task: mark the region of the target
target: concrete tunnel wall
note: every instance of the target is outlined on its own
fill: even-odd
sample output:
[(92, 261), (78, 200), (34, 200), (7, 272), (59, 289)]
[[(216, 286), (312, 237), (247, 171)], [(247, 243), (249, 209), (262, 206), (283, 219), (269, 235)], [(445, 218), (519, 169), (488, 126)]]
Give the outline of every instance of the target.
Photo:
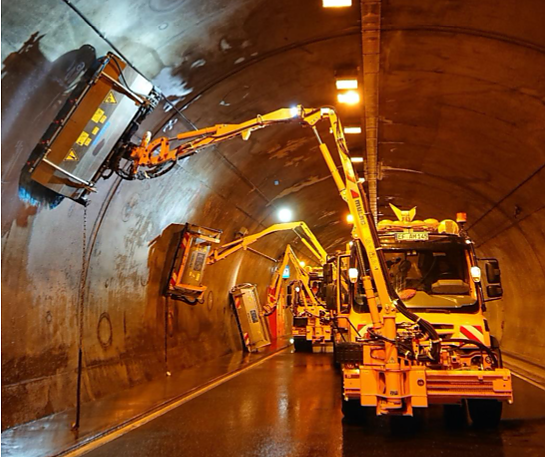
[[(506, 299), (489, 305), (489, 317), (505, 351), (529, 362), (536, 369), (545, 365), (542, 299), (545, 288), (544, 132), (545, 114), (545, 38), (537, 20), (523, 21), (511, 3), (480, 2), (478, 7), (424, 3), (418, 9), (403, 1), (383, 1), (383, 85), (380, 151), (384, 164), (379, 193), (403, 207), (419, 205), (419, 217), (450, 218), (457, 210), (468, 210), (470, 231), (482, 253), (500, 258)], [(230, 287), (241, 282), (258, 282), (262, 296), (271, 276), (271, 262), (250, 253), (240, 254), (207, 269), (205, 281), (209, 288), (205, 304), (194, 307), (166, 301), (160, 294), (165, 239), (148, 246), (169, 224), (192, 223), (222, 229), (226, 242), (243, 226), (253, 233), (273, 223), (275, 207), (288, 203), (312, 228), (329, 251), (347, 239), (350, 229), (340, 222), (346, 212), (310, 134), (290, 127), (255, 133), (249, 143), (234, 142), (183, 161), (176, 170), (159, 179), (146, 182), (101, 181), (87, 214), (88, 271), (83, 305), (84, 399), (89, 401), (165, 374), (167, 367), (176, 371), (242, 348), (227, 298)], [(74, 404), (79, 330), (78, 310), (84, 208), (68, 200), (50, 209), (37, 193), (19, 192), (20, 170), (71, 89), (76, 74), (110, 49), (63, 3), (49, 0), (41, 2), (21, 1), (4, 7), (2, 22), (2, 268), (2, 422), (4, 428), (68, 408)], [(181, 121), (164, 105), (149, 119), (149, 128), (162, 135), (221, 122), (237, 122), (299, 101), (308, 107), (333, 103), (325, 88), (340, 65), (360, 59), (358, 13), (324, 15), (319, 5), (296, 6), (289, 2), (245, 2), (159, 1), (87, 2), (77, 5), (120, 49), (182, 109), (189, 122)], [(492, 69), (497, 76), (512, 64), (512, 76), (497, 83), (504, 91), (464, 96), (482, 109), (484, 100), (497, 100), (497, 104), (478, 113), (464, 112), (465, 123), (449, 108), (437, 106), (470, 84), (449, 80), (444, 70), (472, 69), (474, 79), (492, 77), (485, 72), (490, 55), (508, 54), (511, 58)], [(482, 43), (460, 47), (461, 25), (487, 31), (493, 50), (476, 57)], [(277, 257), (291, 235), (263, 241), (258, 248)], [(441, 48), (430, 51), (434, 23), (449, 28)], [(533, 45), (531, 51), (490, 37), (501, 32)], [(505, 122), (497, 121), (499, 113), (515, 125), (509, 132), (509, 148), (501, 149)], [(534, 2), (526, 8), (534, 18), (543, 17), (543, 5)], [(438, 57), (423, 73), (421, 55)], [(526, 75), (522, 90), (515, 86), (522, 67)], [(457, 185), (455, 176), (464, 176), (466, 187)], [(425, 32), (414, 32), (422, 23), (429, 25)], [(461, 54), (449, 62), (449, 56), (461, 49)], [(435, 75), (432, 80), (414, 75)], [(386, 213), (384, 197), (379, 208)]]

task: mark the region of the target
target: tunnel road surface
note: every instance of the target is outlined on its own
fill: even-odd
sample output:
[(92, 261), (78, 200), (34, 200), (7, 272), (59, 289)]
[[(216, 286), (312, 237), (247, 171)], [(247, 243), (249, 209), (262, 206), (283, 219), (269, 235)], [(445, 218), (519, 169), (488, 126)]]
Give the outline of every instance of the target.
[(92, 457), (151, 456), (262, 456), (266, 457), (295, 456), (409, 456), (430, 457), (440, 456), (519, 457), (545, 457), (545, 391), (514, 377), (515, 404), (505, 406), (502, 423), (497, 430), (479, 430), (467, 424), (449, 425), (442, 407), (434, 406), (425, 411), (418, 419), (393, 423), (387, 418), (370, 417), (360, 424), (346, 424), (342, 418), (340, 404), (341, 377), (332, 365), (331, 354), (308, 354), (283, 351), (273, 358), (156, 419), (87, 454)]

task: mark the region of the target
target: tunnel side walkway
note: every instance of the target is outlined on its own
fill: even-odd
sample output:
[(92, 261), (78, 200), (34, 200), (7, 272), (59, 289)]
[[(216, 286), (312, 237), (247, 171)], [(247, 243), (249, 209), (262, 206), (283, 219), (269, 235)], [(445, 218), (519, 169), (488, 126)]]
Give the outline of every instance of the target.
[(183, 401), (197, 392), (219, 383), (236, 373), (249, 368), (288, 346), (289, 342), (284, 337), (258, 353), (241, 353), (229, 354), (210, 361), (200, 366), (173, 372), (171, 376), (166, 376), (90, 403), (84, 403), (81, 408), (80, 430), (77, 434), (70, 430), (75, 418), (75, 409), (71, 409), (5, 430), (1, 435), (1, 454), (7, 456), (44, 457), (62, 455), (103, 437), (123, 427), (130, 427), (133, 423), (144, 420), (152, 414), (160, 412)]
[(455, 424), (444, 419), (442, 406), (433, 406), (423, 412), (417, 420), (393, 422), (386, 418), (368, 417), (366, 423), (352, 424), (343, 422), (340, 405), (341, 376), (333, 369), (331, 355), (297, 353), (283, 351), (261, 364), (150, 422), (87, 454), (91, 457), (143, 456), (158, 455), (181, 456), (268, 456), (400, 456), (445, 456), (536, 457), (545, 455), (545, 391), (518, 378), (514, 378), (515, 404), (505, 406), (503, 421), (497, 430), (480, 430), (462, 421)]

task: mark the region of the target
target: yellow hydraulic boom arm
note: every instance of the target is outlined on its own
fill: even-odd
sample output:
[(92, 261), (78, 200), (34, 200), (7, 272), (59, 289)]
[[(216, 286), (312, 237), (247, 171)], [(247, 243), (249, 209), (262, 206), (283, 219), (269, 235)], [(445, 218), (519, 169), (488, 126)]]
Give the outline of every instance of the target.
[[(347, 203), (350, 211), (354, 216), (353, 237), (362, 241), (368, 260), (380, 303), (391, 321), (395, 321), (395, 311), (389, 291), (384, 269), (379, 258), (380, 245), (374, 229), (374, 223), (363, 188), (359, 184), (351, 162), (341, 123), (334, 110), (330, 108), (307, 109), (300, 106), (292, 108), (282, 108), (239, 124), (221, 124), (194, 131), (182, 133), (173, 138), (160, 137), (150, 142), (151, 134), (146, 134), (141, 144), (131, 150), (132, 172), (137, 173), (139, 169), (151, 168), (192, 154), (203, 148), (240, 136), (243, 140), (247, 140), (253, 131), (272, 125), (298, 122), (304, 126), (311, 126), (318, 140), (320, 149), (341, 196)], [(340, 174), (327, 146), (320, 138), (316, 125), (321, 120), (329, 120), (344, 174), (344, 180)], [(374, 295), (371, 279), (364, 276), (363, 281), (366, 289), (374, 327), (380, 334), (383, 324)], [(252, 242), (248, 241), (238, 240), (223, 247), (227, 249), (211, 256), (211, 263), (227, 256), (230, 248), (237, 250)], [(389, 325), (389, 338), (395, 339), (395, 322), (393, 330)], [(180, 142), (178, 146), (171, 147), (172, 142)], [(324, 258), (326, 253), (319, 252)]]
[[(136, 174), (139, 170), (152, 169), (158, 166), (192, 154), (205, 147), (219, 143), (239, 136), (246, 141), (253, 131), (272, 125), (298, 122), (304, 126), (311, 126), (319, 142), (319, 147), (341, 196), (347, 202), (350, 212), (354, 217), (353, 238), (362, 242), (364, 250), (357, 243), (360, 262), (361, 279), (365, 289), (371, 316), (374, 334), (383, 339), (385, 347), (386, 383), (388, 392), (399, 391), (399, 359), (395, 342), (397, 332), (395, 323), (396, 309), (426, 329), (432, 340), (431, 359), (438, 359), (440, 347), (440, 340), (432, 326), (408, 311), (387, 280), (387, 270), (367, 198), (363, 188), (359, 183), (351, 162), (341, 123), (334, 110), (330, 108), (306, 109), (301, 106), (291, 108), (283, 108), (239, 124), (222, 124), (199, 130), (180, 134), (174, 138), (159, 138), (150, 142), (151, 135), (146, 135), (139, 146), (134, 147), (131, 152), (132, 173)], [(320, 138), (316, 124), (324, 119), (329, 121), (344, 175), (343, 179), (327, 146)], [(399, 400), (395, 399), (389, 407), (396, 408)], [(371, 276), (365, 274), (366, 259)], [(182, 142), (177, 146), (171, 148), (171, 142)]]
[(287, 265), (291, 263), (293, 265), (295, 273), (295, 277), (302, 283), (303, 287), (313, 306), (319, 306), (319, 304), (309, 285), (309, 275), (301, 265), (292, 247), (288, 244), (285, 251), (282, 263), (275, 272), (272, 279), (267, 297), (266, 313), (269, 314), (276, 308), (281, 293), (282, 287), (281, 285), (283, 277), (283, 273)]
[(292, 230), (297, 234), (305, 245), (322, 265), (327, 261), (327, 254), (319, 242), (305, 222), (302, 221), (283, 223), (274, 224), (260, 232), (250, 235), (244, 237), (226, 244), (211, 252), (206, 263), (212, 264), (225, 258), (241, 249), (249, 249), (249, 246), (265, 236), (281, 231)]
[[(244, 140), (248, 140), (253, 131), (275, 124), (284, 123), (291, 123), (299, 118), (301, 107), (295, 108), (283, 108), (264, 115), (259, 115), (255, 118), (240, 124), (220, 124), (195, 131), (183, 132), (172, 138), (160, 137), (150, 142), (151, 135), (149, 131), (144, 137), (140, 146), (132, 149), (131, 160), (134, 166), (133, 173), (137, 172), (139, 166), (152, 167), (191, 155), (201, 149), (239, 136)], [(171, 146), (171, 143), (181, 143), (176, 146)], [(303, 110), (308, 113), (313, 110)]]

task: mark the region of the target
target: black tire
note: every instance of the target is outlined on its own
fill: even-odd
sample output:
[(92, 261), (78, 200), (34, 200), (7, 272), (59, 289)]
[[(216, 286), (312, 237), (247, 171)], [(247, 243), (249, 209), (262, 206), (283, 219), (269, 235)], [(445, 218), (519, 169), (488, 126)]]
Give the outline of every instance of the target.
[(294, 338), (294, 346), (295, 352), (312, 352), (312, 342), (307, 340), (304, 338)]
[(346, 422), (351, 423), (360, 422), (364, 417), (364, 409), (361, 405), (359, 399), (353, 399), (345, 400), (343, 397), (342, 402), (342, 413)]
[(468, 408), (470, 416), (474, 426), (481, 428), (494, 428), (498, 426), (501, 419), (502, 409), (503, 403), (497, 400), (479, 399), (470, 399), (468, 402)]
[(495, 337), (491, 335), (490, 337), (491, 341), (491, 349), (496, 353), (498, 361), (498, 368), (503, 368), (503, 363), (501, 351), (499, 342), (496, 337)]
[(334, 340), (333, 345), (333, 354), (332, 363), (335, 370), (339, 372), (341, 371), (341, 364), (337, 359), (337, 344)]

